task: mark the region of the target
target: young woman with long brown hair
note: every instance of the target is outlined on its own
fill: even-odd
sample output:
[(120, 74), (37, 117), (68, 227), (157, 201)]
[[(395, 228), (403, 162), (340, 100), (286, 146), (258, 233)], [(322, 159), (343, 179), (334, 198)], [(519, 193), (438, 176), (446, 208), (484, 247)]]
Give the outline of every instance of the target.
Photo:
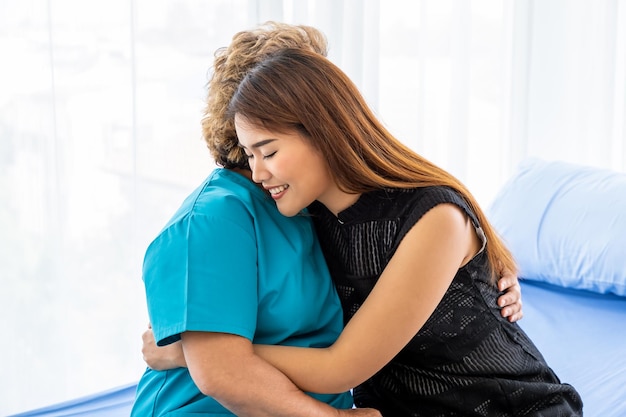
[(499, 292), (495, 284), (498, 269), (515, 270), (513, 257), (494, 231), (470, 192), (454, 177), (402, 144), (381, 125), (347, 75), (323, 56), (296, 48), (278, 51), (254, 67), (243, 79), (229, 104), (228, 114), (235, 123), (239, 144), (246, 154), (254, 179), (272, 195), (280, 212), (286, 216), (311, 215), (334, 281), (338, 289), (347, 323), (337, 342), (327, 348), (258, 347), (257, 352), (292, 379), (302, 389), (315, 392), (332, 392), (353, 387), (356, 406), (377, 408), (386, 416), (467, 415), (486, 416), (581, 416), (583, 403), (572, 385), (561, 383), (527, 335), (516, 325), (503, 318), (496, 303)]

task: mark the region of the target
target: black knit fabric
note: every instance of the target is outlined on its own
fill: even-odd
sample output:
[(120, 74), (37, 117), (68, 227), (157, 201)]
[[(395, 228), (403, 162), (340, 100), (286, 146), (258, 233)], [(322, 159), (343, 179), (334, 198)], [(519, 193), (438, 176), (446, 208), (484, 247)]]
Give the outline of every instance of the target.
[[(582, 399), (571, 385), (561, 383), (537, 349), (520, 327), (502, 318), (496, 303), (499, 292), (489, 281), (489, 271), (486, 257), (482, 252), (459, 271), (436, 309), (416, 336), (390, 363), (369, 380), (354, 389), (355, 404), (360, 407), (375, 407), (386, 417), (419, 416), (582, 416)], [(317, 202), (310, 208), (323, 249), (342, 302), (345, 320), (349, 320), (362, 304), (405, 235), (428, 210), (441, 203), (452, 203), (462, 208), (480, 231), (476, 218), (462, 198), (452, 190), (444, 187), (429, 187), (409, 190), (384, 190), (364, 194), (354, 205), (335, 216)]]

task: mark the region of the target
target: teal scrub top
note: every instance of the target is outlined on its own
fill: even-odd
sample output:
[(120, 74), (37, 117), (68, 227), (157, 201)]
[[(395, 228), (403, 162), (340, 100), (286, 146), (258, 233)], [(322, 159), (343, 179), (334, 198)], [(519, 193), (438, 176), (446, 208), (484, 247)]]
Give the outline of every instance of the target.
[[(180, 333), (187, 331), (220, 332), (239, 335), (259, 344), (271, 344), (326, 348), (334, 342), (342, 330), (342, 310), (309, 217), (305, 214), (287, 218), (278, 211), (272, 199), (248, 179), (234, 172), (218, 168), (187, 199), (148, 248), (144, 259), (143, 274), (149, 315), (157, 344), (164, 345), (180, 339)], [(136, 397), (131, 416), (185, 416), (196, 412), (206, 416), (233, 415), (212, 398), (203, 395), (194, 384), (186, 367), (165, 371), (146, 370), (139, 382)], [(334, 395), (311, 395), (338, 408), (352, 408), (352, 398), (348, 392)]]

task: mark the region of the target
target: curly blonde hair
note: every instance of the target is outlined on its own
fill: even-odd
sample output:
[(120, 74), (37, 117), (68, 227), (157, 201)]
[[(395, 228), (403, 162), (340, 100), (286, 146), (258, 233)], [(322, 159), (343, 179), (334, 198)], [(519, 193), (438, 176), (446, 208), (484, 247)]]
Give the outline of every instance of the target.
[(293, 48), (308, 50), (326, 56), (327, 54), (327, 40), (323, 33), (313, 27), (302, 25), (294, 25), (269, 21), (252, 30), (241, 31), (234, 35), (230, 45), (217, 50), (214, 58), (213, 73), (208, 83), (208, 92), (202, 120), (202, 134), (216, 163), (225, 168), (248, 168), (247, 158), (238, 145), (238, 141), (233, 121), (226, 118), (226, 112), (230, 101), (240, 83), (248, 72), (259, 62), (272, 53), (282, 49)]

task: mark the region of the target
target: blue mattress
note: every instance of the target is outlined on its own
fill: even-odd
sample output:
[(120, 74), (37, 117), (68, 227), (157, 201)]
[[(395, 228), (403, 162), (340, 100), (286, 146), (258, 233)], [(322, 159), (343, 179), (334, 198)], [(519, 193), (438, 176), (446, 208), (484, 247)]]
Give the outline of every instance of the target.
[[(575, 386), (583, 398), (585, 415), (592, 417), (626, 417), (626, 332), (624, 326), (626, 322), (626, 297), (603, 295), (585, 291), (568, 289), (530, 281), (523, 281), (522, 286), (525, 317), (520, 324), (539, 347), (548, 362), (562, 380)], [(52, 417), (69, 416), (113, 417), (128, 417), (135, 393), (135, 383), (118, 388), (32, 411), (19, 414), (13, 417), (40, 416)]]
[(532, 281), (523, 281), (522, 286), (524, 317), (519, 324), (533, 340), (562, 381), (572, 384), (582, 396), (584, 416), (595, 417), (626, 417), (626, 297), (558, 287)]

